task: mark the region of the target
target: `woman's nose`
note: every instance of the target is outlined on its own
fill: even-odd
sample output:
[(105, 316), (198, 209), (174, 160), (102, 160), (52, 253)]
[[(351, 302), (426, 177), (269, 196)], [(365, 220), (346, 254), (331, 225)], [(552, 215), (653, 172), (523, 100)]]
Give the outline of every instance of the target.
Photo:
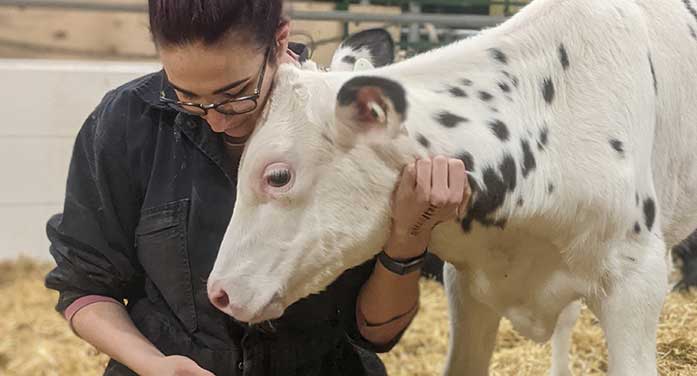
[(207, 115), (203, 116), (206, 121), (214, 132), (221, 133), (226, 130), (226, 116), (214, 110), (209, 110)]

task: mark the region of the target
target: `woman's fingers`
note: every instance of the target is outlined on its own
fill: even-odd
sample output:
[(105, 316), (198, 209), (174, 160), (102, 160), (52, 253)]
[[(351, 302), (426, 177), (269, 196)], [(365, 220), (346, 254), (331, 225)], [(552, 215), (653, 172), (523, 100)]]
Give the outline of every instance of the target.
[(466, 181), (466, 173), (464, 163), (458, 159), (448, 159), (449, 183), (449, 190), (448, 203), (457, 206), (459, 206), (463, 198), (463, 193), (465, 189)]
[(417, 202), (421, 204), (428, 204), (430, 201), (431, 190), (432, 170), (432, 163), (430, 159), (424, 159), (416, 161), (416, 186), (415, 190)]
[(423, 229), (430, 229), (441, 222), (460, 218), (469, 201), (469, 190), (464, 163), (460, 160), (439, 156), (432, 159), (419, 160), (404, 167), (394, 199), (395, 209), (394, 216), (399, 222), (401, 228), (408, 228), (412, 233), (417, 234)]
[(402, 175), (398, 189), (398, 191), (406, 192), (410, 193), (414, 191), (416, 184), (416, 162), (411, 163), (404, 168), (402, 172)]
[(449, 194), (449, 163), (447, 158), (440, 156), (433, 158), (432, 166), (431, 189), (430, 204), (438, 208), (444, 207), (448, 204)]

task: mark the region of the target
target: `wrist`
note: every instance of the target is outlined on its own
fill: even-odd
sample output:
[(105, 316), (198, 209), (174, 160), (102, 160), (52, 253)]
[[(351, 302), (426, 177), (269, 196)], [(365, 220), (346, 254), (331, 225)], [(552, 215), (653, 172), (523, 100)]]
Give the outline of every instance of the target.
[(393, 273), (402, 276), (421, 270), (426, 255), (425, 251), (416, 257), (405, 259), (395, 259), (389, 256), (383, 251), (378, 254), (378, 261), (384, 268)]
[(431, 234), (412, 235), (407, 231), (396, 229), (392, 231), (392, 232), (385, 246), (384, 251), (389, 257), (396, 259), (409, 259), (420, 255), (425, 251)]

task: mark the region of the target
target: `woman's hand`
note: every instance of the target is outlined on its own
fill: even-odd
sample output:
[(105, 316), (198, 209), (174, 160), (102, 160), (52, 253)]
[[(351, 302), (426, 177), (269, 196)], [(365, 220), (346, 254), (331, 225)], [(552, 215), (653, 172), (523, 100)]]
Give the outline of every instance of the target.
[(419, 160), (405, 167), (393, 197), (392, 230), (385, 251), (390, 257), (406, 259), (420, 255), (428, 245), (433, 227), (442, 222), (462, 217), (471, 193), (470, 188), (467, 182), (465, 167), (461, 160), (439, 156), (432, 159)]
[(182, 356), (175, 355), (164, 357), (157, 361), (154, 366), (155, 366), (152, 375), (165, 376), (215, 376), (213, 373), (202, 368), (194, 361), (192, 359)]

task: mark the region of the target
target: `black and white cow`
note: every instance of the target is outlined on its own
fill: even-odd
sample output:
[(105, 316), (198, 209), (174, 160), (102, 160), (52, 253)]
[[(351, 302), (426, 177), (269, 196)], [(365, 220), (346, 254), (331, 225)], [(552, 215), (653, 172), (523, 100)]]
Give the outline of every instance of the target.
[(578, 313), (580, 299), (584, 299), (599, 320), (608, 341), (610, 375), (656, 375), (656, 326), (667, 288), (668, 249), (697, 227), (697, 2), (692, 0), (536, 0), (507, 22), (472, 38), (375, 71), (332, 73), (302, 71), (289, 66), (280, 69), (275, 92), (261, 123), (253, 133), (241, 162), (236, 207), (208, 283), (229, 295), (229, 311), (242, 321), (256, 322), (276, 318), (292, 303), (329, 285), (341, 272), (372, 257), (386, 241), (390, 212), (390, 197), (402, 167), (418, 158), (441, 154), (463, 159), (474, 193), (464, 218), (436, 227), (429, 249), (448, 262), (444, 276), (450, 304), (451, 334), (446, 375), (486, 375), (500, 318), (505, 315), (519, 332), (538, 341), (553, 340), (552, 374), (568, 374), (569, 331)]
[(675, 264), (680, 268), (681, 280), (676, 284), (675, 288), (678, 290), (686, 290), (697, 286), (697, 230), (688, 237), (672, 249)]

